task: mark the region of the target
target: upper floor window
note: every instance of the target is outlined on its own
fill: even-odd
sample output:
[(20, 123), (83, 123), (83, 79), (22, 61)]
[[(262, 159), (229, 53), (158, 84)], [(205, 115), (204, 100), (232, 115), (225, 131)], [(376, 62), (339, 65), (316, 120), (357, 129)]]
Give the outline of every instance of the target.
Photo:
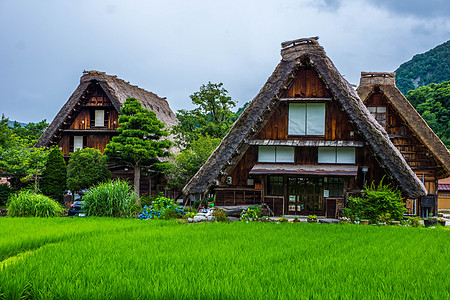
[(344, 164), (355, 164), (355, 147), (318, 147), (318, 163)]
[(78, 149), (83, 149), (83, 140), (84, 140), (83, 136), (74, 136), (73, 139), (74, 151), (76, 151)]
[(386, 107), (384, 106), (369, 106), (368, 109), (370, 113), (371, 113), (381, 126), (385, 127), (386, 125)]
[(288, 163), (294, 163), (294, 148), (292, 147), (280, 146), (259, 146), (258, 153), (258, 162), (267, 162)]
[(325, 103), (289, 103), (289, 114), (288, 135), (325, 135)]
[(105, 111), (103, 110), (95, 110), (95, 127), (103, 127), (104, 125), (105, 115)]

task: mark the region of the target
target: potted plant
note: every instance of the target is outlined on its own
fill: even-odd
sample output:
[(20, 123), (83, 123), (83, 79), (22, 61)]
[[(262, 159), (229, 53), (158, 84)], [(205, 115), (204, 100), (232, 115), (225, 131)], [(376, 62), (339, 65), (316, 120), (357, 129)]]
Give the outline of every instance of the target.
[(367, 219), (362, 219), (360, 222), (361, 225), (368, 225), (369, 224), (369, 220)]
[(300, 221), (298, 217), (299, 216), (295, 216), (293, 220), (294, 223), (299, 223)]
[(438, 218), (438, 222), (441, 226), (445, 226), (446, 224), (446, 222), (444, 218)]
[(317, 215), (309, 215), (307, 219), (307, 222), (310, 223), (317, 223)]
[(431, 214), (430, 214), (428, 218), (426, 219), (424, 219), (424, 223), (425, 227), (431, 227), (437, 225), (438, 221), (437, 217), (436, 217)]
[(391, 221), (391, 225), (395, 226), (399, 226), (400, 225), (400, 221)]

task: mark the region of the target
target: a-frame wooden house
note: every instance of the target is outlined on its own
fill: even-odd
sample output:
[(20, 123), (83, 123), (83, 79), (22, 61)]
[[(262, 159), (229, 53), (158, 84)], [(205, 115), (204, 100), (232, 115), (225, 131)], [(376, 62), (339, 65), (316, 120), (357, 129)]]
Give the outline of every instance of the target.
[[(98, 71), (85, 71), (77, 88), (73, 93), (36, 144), (37, 147), (58, 145), (61, 149), (68, 163), (70, 153), (77, 149), (86, 147), (98, 149), (102, 152), (113, 136), (117, 135), (118, 117), (121, 113), (120, 108), (128, 97), (134, 97), (141, 102), (143, 107), (155, 112), (158, 119), (168, 127), (178, 124), (178, 120), (170, 108), (166, 99), (131, 84), (114, 76)], [(158, 175), (141, 176), (141, 194), (155, 193), (163, 188), (157, 185), (162, 183), (162, 177)], [(129, 178), (132, 183), (133, 171), (123, 166), (111, 165), (110, 168), (114, 177)], [(166, 138), (173, 140), (173, 135)]]
[(430, 213), (436, 214), (438, 186), (438, 179), (442, 179), (450, 176), (450, 153), (446, 147), (411, 104), (395, 85), (395, 73), (383, 72), (362, 72), (360, 82), (356, 92), (374, 117), (386, 131), (392, 143), (396, 146), (412, 169), (425, 186), (429, 196), (418, 201), (410, 200), (406, 204), (411, 213), (426, 216)]
[(341, 75), (318, 43), (316, 38), (307, 38), (283, 43), (281, 52), (282, 60), (261, 90), (244, 111), (222, 142), (198, 172), (184, 188), (183, 193), (192, 198), (214, 194), (217, 205), (267, 204), (276, 215), (313, 214), (335, 217), (338, 207), (342, 207), (347, 196), (361, 191), (365, 182), (379, 181), (385, 176), (385, 181), (402, 190), (405, 196), (414, 199), (426, 195), (426, 189), (411, 169), (399, 151), (392, 143), (383, 127), (373, 118), (352, 87)]

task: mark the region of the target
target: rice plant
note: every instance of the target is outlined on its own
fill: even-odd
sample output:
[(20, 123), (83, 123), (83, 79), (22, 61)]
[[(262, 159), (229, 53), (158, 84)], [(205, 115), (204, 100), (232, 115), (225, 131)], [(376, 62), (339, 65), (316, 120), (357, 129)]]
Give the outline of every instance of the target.
[(84, 204), (83, 208), (85, 209), (88, 216), (113, 217), (129, 217), (133, 212), (134, 198), (131, 186), (124, 180), (117, 179), (117, 180), (102, 183), (90, 189), (87, 195), (83, 196)]
[(13, 217), (52, 217), (59, 216), (63, 213), (63, 208), (55, 201), (48, 197), (43, 195), (37, 194), (31, 191), (22, 191), (18, 193), (11, 195), (9, 198), (7, 206), (8, 206), (8, 216)]
[[(45, 243), (40, 246), (8, 258), (0, 273), (0, 294), (9, 299), (29, 298), (42, 299), (228, 299), (448, 299), (450, 295), (447, 276), (450, 265), (450, 231), (444, 228), (427, 229), (423, 228), (352, 226), (309, 224), (241, 222), (181, 225), (171, 221), (97, 218), (58, 219), (22, 219), (25, 225), (20, 225), (20, 219), (0, 220), (0, 225), (4, 225), (16, 239), (24, 242), (35, 237), (25, 235), (24, 229), (35, 227), (41, 223), (47, 232), (38, 232), (40, 242), (59, 234), (59, 240)], [(7, 238), (6, 244), (12, 244), (14, 239)], [(4, 242), (0, 232), (0, 245)]]

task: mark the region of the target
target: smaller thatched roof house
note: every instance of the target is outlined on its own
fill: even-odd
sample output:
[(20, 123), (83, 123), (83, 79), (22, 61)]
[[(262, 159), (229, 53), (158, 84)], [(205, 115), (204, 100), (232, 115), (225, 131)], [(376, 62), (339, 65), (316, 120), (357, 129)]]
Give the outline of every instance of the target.
[[(59, 145), (67, 161), (71, 152), (84, 147), (94, 148), (103, 151), (113, 136), (117, 135), (118, 117), (121, 113), (120, 108), (128, 97), (135, 97), (147, 109), (155, 112), (157, 118), (169, 128), (179, 123), (166, 100), (153, 93), (133, 85), (126, 81), (100, 71), (85, 71), (78, 86), (37, 142), (36, 147)], [(148, 177), (143, 176), (141, 183), (141, 193), (149, 193), (149, 189), (154, 190), (161, 182), (160, 178)], [(120, 166), (112, 166), (113, 176), (118, 177), (132, 177), (131, 171)], [(170, 152), (176, 152), (177, 148), (173, 147)], [(166, 139), (173, 140), (174, 136), (170, 136)], [(148, 182), (152, 178), (153, 182)]]
[(364, 180), (379, 180), (386, 174), (408, 197), (416, 198), (426, 194), (423, 184), (415, 175), (399, 151), (391, 142), (384, 128), (376, 122), (349, 83), (343, 78), (314, 37), (282, 43), (282, 60), (261, 90), (244, 111), (222, 142), (199, 171), (183, 189), (184, 195), (215, 193), (216, 200), (227, 205), (249, 203), (270, 203), (271, 208), (280, 214), (303, 213), (330, 214), (337, 205), (330, 200), (345, 196), (348, 191), (362, 189)]
[(391, 141), (399, 150), (411, 168), (417, 175), (419, 179), (423, 182), (429, 194), (435, 195), (438, 191), (437, 187), (438, 179), (446, 178), (450, 176), (450, 152), (438, 137), (427, 124), (406, 98), (395, 85), (395, 73), (385, 72), (361, 72), (360, 84), (357, 89), (357, 93), (372, 114), (385, 129)]
[[(99, 103), (88, 103), (94, 92), (100, 88), (101, 97), (109, 99), (108, 106), (113, 106), (116, 112), (120, 114), (120, 108), (128, 97), (134, 97), (139, 100), (144, 108), (155, 112), (158, 119), (166, 125), (166, 127), (171, 127), (178, 124), (178, 120), (172, 111), (166, 99), (123, 80), (114, 75), (109, 75), (104, 72), (94, 71), (84, 71), (79, 85), (59, 112), (36, 144), (37, 147), (46, 146), (58, 143), (62, 133), (74, 120), (83, 106), (87, 104), (94, 106)], [(96, 94), (96, 99), (100, 96)], [(168, 138), (173, 139), (173, 137)]]

